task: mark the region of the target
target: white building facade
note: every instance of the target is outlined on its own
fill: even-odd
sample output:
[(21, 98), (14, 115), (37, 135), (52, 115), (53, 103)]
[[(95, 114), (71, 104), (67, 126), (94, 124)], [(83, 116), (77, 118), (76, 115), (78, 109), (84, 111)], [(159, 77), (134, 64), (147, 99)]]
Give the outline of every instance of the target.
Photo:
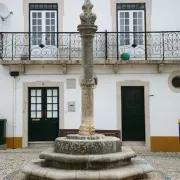
[[(94, 5), (93, 11), (97, 16), (98, 31), (95, 36), (94, 43), (94, 65), (95, 73), (98, 77), (98, 85), (94, 92), (94, 121), (96, 129), (107, 130), (121, 130), (122, 142), (143, 142), (150, 151), (169, 151), (176, 152), (180, 151), (178, 118), (180, 119), (180, 26), (177, 22), (180, 13), (178, 8), (180, 4), (179, 0), (132, 0), (91, 0)], [(0, 0), (0, 46), (0, 119), (7, 119), (7, 144), (9, 148), (16, 148), (27, 147), (29, 143), (53, 141), (58, 135), (58, 129), (78, 129), (81, 121), (81, 90), (79, 84), (79, 80), (81, 73), (81, 42), (77, 27), (80, 22), (79, 15), (82, 11), (83, 0), (9, 0)], [(121, 56), (124, 52), (130, 54), (130, 60), (122, 60)]]

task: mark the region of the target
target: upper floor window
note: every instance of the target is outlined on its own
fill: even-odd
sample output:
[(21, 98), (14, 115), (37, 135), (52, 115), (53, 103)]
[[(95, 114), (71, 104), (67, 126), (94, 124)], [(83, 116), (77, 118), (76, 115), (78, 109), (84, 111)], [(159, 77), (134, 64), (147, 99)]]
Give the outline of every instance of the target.
[(121, 32), (120, 36), (121, 42), (120, 40), (120, 45), (125, 45), (136, 44), (143, 45), (143, 33), (137, 33), (140, 32), (144, 32), (145, 30), (145, 4), (143, 3), (124, 3), (122, 4), (117, 4), (117, 9), (118, 21), (117, 19), (118, 29), (117, 27), (118, 32)]
[(31, 40), (32, 38), (31, 44), (35, 46), (36, 45), (41, 45), (39, 44), (48, 45), (56, 45), (57, 43), (56, 35), (57, 29), (57, 20), (58, 15), (57, 14), (58, 8), (58, 4), (31, 4), (29, 5), (30, 13), (30, 32), (32, 32)]

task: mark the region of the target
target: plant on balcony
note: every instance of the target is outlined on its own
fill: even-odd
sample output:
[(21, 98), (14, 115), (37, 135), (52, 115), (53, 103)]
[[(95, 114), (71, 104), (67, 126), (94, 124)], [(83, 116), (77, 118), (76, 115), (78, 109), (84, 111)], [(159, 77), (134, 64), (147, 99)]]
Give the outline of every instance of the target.
[(122, 60), (125, 60), (126, 61), (130, 59), (130, 54), (127, 52), (123, 52), (121, 55)]

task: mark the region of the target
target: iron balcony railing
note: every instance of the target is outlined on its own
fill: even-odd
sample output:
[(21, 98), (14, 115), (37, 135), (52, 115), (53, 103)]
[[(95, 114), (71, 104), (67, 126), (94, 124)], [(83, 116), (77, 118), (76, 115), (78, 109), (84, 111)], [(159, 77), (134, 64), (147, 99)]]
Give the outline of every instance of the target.
[[(126, 33), (118, 32), (105, 32), (98, 32), (95, 34), (94, 41), (93, 53), (94, 59), (102, 59), (106, 60), (109, 59), (114, 59), (121, 60), (121, 56), (123, 52), (129, 53), (132, 60), (136, 59), (141, 60), (163, 60), (180, 59), (180, 32), (170, 31), (172, 32), (130, 32)], [(69, 32), (47, 33), (24, 33), (16, 32), (10, 33), (2, 32), (0, 35), (0, 59), (7, 60), (52, 60), (66, 60), (81, 59), (81, 40), (79, 32)]]

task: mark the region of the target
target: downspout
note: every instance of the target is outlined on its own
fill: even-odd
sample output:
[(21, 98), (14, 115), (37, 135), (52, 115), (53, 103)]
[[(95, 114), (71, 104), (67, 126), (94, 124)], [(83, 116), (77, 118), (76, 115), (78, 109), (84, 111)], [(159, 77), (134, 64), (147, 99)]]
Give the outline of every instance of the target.
[(15, 149), (15, 142), (16, 128), (16, 76), (14, 76), (13, 83), (13, 149)]
[(16, 128), (16, 77), (20, 76), (19, 75), (19, 71), (11, 71), (10, 69), (10, 76), (14, 77), (13, 84), (13, 121), (12, 125), (13, 139), (13, 149), (15, 149), (15, 142)]

